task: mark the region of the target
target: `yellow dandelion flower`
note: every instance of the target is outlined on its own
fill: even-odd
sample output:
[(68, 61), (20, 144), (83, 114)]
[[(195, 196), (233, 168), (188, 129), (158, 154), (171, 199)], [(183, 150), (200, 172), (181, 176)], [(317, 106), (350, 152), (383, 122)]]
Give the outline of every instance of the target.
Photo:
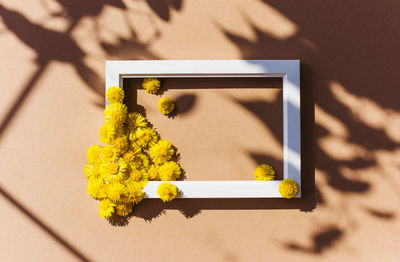
[(87, 158), (89, 163), (93, 163), (99, 160), (101, 149), (102, 151), (102, 147), (98, 145), (94, 145), (90, 147), (89, 147), (87, 151)]
[(129, 215), (132, 211), (132, 204), (128, 203), (127, 204), (123, 203), (119, 203), (121, 204), (117, 204), (116, 208), (117, 212), (117, 214), (121, 216), (125, 216)]
[(255, 169), (254, 174), (255, 180), (264, 181), (269, 181), (274, 179), (275, 177), (275, 170), (269, 165), (265, 164), (261, 164)]
[(123, 185), (117, 182), (113, 183), (108, 184), (107, 191), (107, 195), (109, 199), (115, 201), (119, 201), (122, 195), (126, 195), (128, 192), (127, 188)]
[(129, 163), (129, 164), (131, 167), (132, 168), (140, 169), (145, 168), (147, 168), (149, 164), (149, 160), (147, 156), (146, 155), (142, 153), (138, 153), (137, 155), (136, 153), (134, 159), (130, 162)]
[(127, 151), (123, 156), (124, 159), (128, 164), (133, 161), (135, 157), (135, 153), (131, 151)]
[(160, 168), (154, 165), (151, 165), (148, 170), (147, 172), (148, 174), (148, 178), (151, 180), (155, 181), (160, 180), (158, 169)]
[(160, 198), (163, 202), (167, 202), (172, 200), (177, 196), (178, 192), (177, 187), (171, 183), (165, 182), (158, 186), (157, 193), (160, 197)]
[(158, 91), (161, 85), (160, 81), (158, 79), (154, 78), (145, 78), (143, 82), (142, 86), (146, 91), (147, 93), (154, 94)]
[(110, 218), (115, 211), (115, 209), (114, 209), (116, 205), (115, 203), (108, 199), (103, 199), (99, 204), (99, 215), (103, 218)]
[[(134, 131), (138, 128), (143, 128), (147, 126), (147, 124), (146, 119), (139, 113), (133, 112), (128, 114), (128, 118), (127, 123), (128, 123), (127, 128), (129, 133), (135, 132)], [(134, 140), (134, 136), (133, 134), (131, 139), (131, 135), (129, 135), (129, 139), (132, 140)]]
[(167, 115), (171, 113), (175, 108), (175, 103), (172, 99), (168, 97), (163, 97), (165, 98), (161, 98), (158, 103), (158, 108), (161, 113), (165, 115)]
[(174, 153), (174, 150), (170, 142), (166, 140), (159, 140), (156, 144), (151, 147), (150, 146), (149, 152), (150, 156), (154, 162), (155, 163), (160, 165), (167, 161), (171, 159)]
[(117, 87), (110, 87), (107, 89), (106, 96), (107, 100), (111, 103), (122, 103), (124, 98), (124, 92), (121, 88)]
[(112, 141), (112, 144), (118, 153), (123, 154), (128, 148), (128, 140), (126, 136), (124, 135), (122, 136), (120, 136), (114, 139), (114, 141)]
[(106, 162), (110, 162), (114, 161), (117, 157), (117, 153), (114, 148), (114, 147), (110, 145), (107, 145), (103, 147), (100, 153), (100, 157), (101, 161), (105, 163)]
[(99, 167), (101, 162), (99, 161), (96, 162), (92, 164), (88, 163), (85, 166), (84, 171), (85, 177), (89, 179), (92, 178), (97, 178), (101, 176)]
[(97, 199), (102, 199), (107, 197), (106, 190), (106, 186), (104, 182), (101, 178), (92, 178), (91, 180), (90, 178), (87, 184), (87, 192), (92, 198)]
[(282, 196), (289, 199), (293, 197), (297, 194), (298, 190), (298, 187), (295, 181), (291, 179), (284, 179), (279, 185), (279, 191)]
[(137, 204), (137, 203), (141, 202), (144, 196), (143, 188), (141, 184), (137, 182), (135, 183), (127, 183), (126, 188), (127, 186), (127, 192), (128, 190), (127, 196), (124, 200), (129, 203)]
[(103, 113), (105, 120), (105, 121), (109, 121), (111, 123), (117, 128), (117, 127), (121, 127), (125, 121), (127, 117), (127, 108), (124, 104), (120, 103), (112, 103), (111, 105), (107, 106)]
[(114, 162), (105, 163), (101, 164), (100, 169), (102, 175), (104, 180), (108, 182), (119, 182), (123, 180), (126, 176), (125, 177), (127, 170), (128, 166), (126, 162), (123, 158), (119, 158), (118, 161)]
[(153, 146), (157, 142), (158, 138), (157, 134), (154, 129), (150, 128), (139, 128), (135, 131), (134, 135), (136, 140), (135, 141), (137, 145), (144, 148), (148, 146)]
[(148, 179), (148, 177), (146, 171), (144, 169), (140, 169), (140, 170), (135, 168), (131, 168), (129, 174), (129, 178), (127, 179), (127, 183), (132, 182), (130, 181), (138, 182), (143, 180), (147, 181)]
[(116, 130), (112, 123), (108, 122), (104, 122), (103, 126), (101, 127), (99, 135), (100, 139), (100, 143), (101, 142), (105, 144), (110, 144), (114, 139), (116, 135)]
[(182, 173), (181, 168), (177, 163), (173, 161), (169, 161), (160, 166), (158, 170), (159, 176), (162, 181), (172, 181), (178, 179), (181, 173)]

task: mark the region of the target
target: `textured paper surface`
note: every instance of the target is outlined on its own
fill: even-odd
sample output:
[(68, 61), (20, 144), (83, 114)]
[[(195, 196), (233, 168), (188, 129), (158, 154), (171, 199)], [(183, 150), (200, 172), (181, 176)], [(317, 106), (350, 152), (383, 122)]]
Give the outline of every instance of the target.
[[(180, 155), (180, 163), (185, 172), (185, 180), (254, 180), (253, 173), (258, 164), (267, 163), (275, 168), (278, 180), (283, 176), (282, 163), (283, 159), (282, 142), (282, 80), (278, 78), (274, 79), (262, 78), (166, 78), (162, 80), (162, 87), (157, 95), (149, 94), (141, 88), (141, 79), (129, 79), (124, 82), (129, 110), (144, 111), (149, 121), (160, 134), (177, 148)], [(161, 97), (171, 97), (176, 103), (176, 109), (169, 118), (158, 111), (158, 102)], [(138, 108), (135, 104), (135, 98), (137, 102)]]

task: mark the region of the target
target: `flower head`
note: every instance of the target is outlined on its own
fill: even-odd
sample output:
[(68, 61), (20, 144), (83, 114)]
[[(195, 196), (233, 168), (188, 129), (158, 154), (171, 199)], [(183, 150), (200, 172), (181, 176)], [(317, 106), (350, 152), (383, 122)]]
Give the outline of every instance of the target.
[(111, 144), (114, 139), (116, 135), (116, 129), (111, 122), (104, 122), (103, 126), (101, 127), (99, 136), (100, 138), (100, 142), (104, 143), (105, 144)]
[(92, 178), (96, 178), (100, 177), (100, 168), (99, 170), (100, 164), (102, 162), (98, 161), (92, 164), (88, 163), (85, 166), (84, 171), (85, 177), (89, 179)]
[(269, 165), (265, 164), (261, 164), (256, 168), (254, 172), (254, 176), (256, 180), (265, 181), (269, 181), (274, 179), (275, 177), (275, 170)]
[(157, 134), (154, 129), (150, 128), (139, 128), (135, 131), (134, 136), (135, 134), (135, 143), (139, 146), (144, 148), (148, 146), (152, 146), (156, 143), (158, 139)]
[(114, 161), (117, 157), (117, 153), (114, 148), (114, 147), (110, 145), (107, 145), (103, 147), (100, 153), (100, 158), (102, 162), (109, 162)]
[(157, 194), (161, 197), (160, 198), (163, 202), (167, 202), (173, 200), (177, 195), (178, 191), (176, 186), (170, 183), (166, 182), (160, 184), (157, 190)]
[(158, 103), (158, 108), (161, 113), (165, 115), (167, 115), (171, 113), (175, 108), (175, 103), (172, 99), (168, 97), (163, 97), (165, 98), (161, 98)]
[(116, 208), (117, 212), (117, 214), (121, 216), (125, 216), (129, 215), (132, 211), (132, 204), (128, 203), (119, 203), (121, 204), (117, 204)]
[[(127, 127), (129, 134), (130, 132), (129, 137), (130, 140), (134, 140), (134, 131), (138, 128), (143, 128), (147, 126), (147, 123), (145, 118), (140, 113), (132, 112), (134, 113), (129, 113), (128, 116), (127, 124), (129, 125)], [(131, 134), (132, 132), (132, 136), (131, 138)]]
[(127, 117), (127, 108), (124, 104), (120, 103), (112, 103), (111, 105), (107, 106), (103, 114), (105, 119), (105, 121), (109, 121), (111, 123), (117, 128), (117, 127), (121, 127), (125, 121)]
[(160, 81), (158, 79), (154, 78), (145, 78), (143, 82), (142, 86), (146, 91), (147, 93), (154, 94), (158, 91), (161, 85)]
[(298, 190), (298, 187), (295, 181), (291, 179), (287, 178), (289, 179), (285, 179), (279, 183), (279, 191), (282, 196), (289, 199), (293, 197), (297, 194)]
[(89, 163), (93, 163), (99, 160), (99, 158), (102, 147), (98, 145), (94, 145), (90, 147), (89, 147), (87, 151), (87, 158)]
[(97, 199), (102, 199), (107, 197), (106, 190), (106, 186), (104, 182), (101, 178), (91, 178), (93, 179), (89, 179), (87, 186), (87, 192), (92, 198)]
[(99, 215), (103, 218), (110, 218), (115, 211), (115, 209), (114, 209), (116, 205), (115, 203), (108, 199), (103, 199), (99, 204)]
[(108, 182), (118, 182), (122, 181), (125, 177), (125, 176), (128, 166), (126, 162), (123, 158), (119, 158), (116, 162), (110, 162), (101, 164), (100, 169), (100, 171), (104, 180)]
[(169, 161), (160, 166), (158, 170), (159, 176), (162, 181), (172, 181), (178, 179), (182, 171), (181, 172), (181, 168), (176, 162), (172, 161)]
[(129, 172), (129, 178), (127, 179), (128, 183), (132, 181), (138, 182), (141, 181), (147, 181), (148, 179), (147, 173), (146, 173), (145, 169), (140, 169), (140, 170), (135, 168), (131, 168)]
[(136, 154), (134, 158), (131, 162), (129, 162), (130, 167), (133, 168), (138, 169), (147, 168), (149, 164), (149, 160), (147, 156), (148, 155), (146, 155), (142, 153), (138, 153), (140, 154)]
[(108, 184), (107, 190), (107, 194), (108, 198), (114, 201), (119, 201), (122, 195), (124, 195), (128, 193), (127, 188), (123, 185), (117, 182), (113, 183)]
[(132, 183), (127, 183), (126, 188), (127, 186), (127, 197), (123, 200), (129, 203), (137, 204), (138, 203), (141, 201), (142, 201), (143, 197), (144, 197), (143, 188), (141, 184), (137, 182), (130, 182)]
[(159, 171), (158, 173), (159, 167), (155, 166), (156, 165), (151, 165), (148, 169), (147, 174), (148, 172), (148, 177), (149, 179), (154, 181), (159, 180), (160, 180)]
[(151, 147), (150, 146), (149, 152), (150, 156), (155, 164), (162, 164), (167, 161), (171, 159), (174, 153), (174, 150), (170, 142), (166, 140), (159, 140), (156, 144)]
[(107, 89), (106, 96), (107, 100), (111, 103), (122, 103), (124, 98), (124, 92), (121, 88), (117, 87), (110, 87)]
[(113, 140), (112, 144), (118, 153), (123, 154), (128, 148), (128, 140), (125, 134), (114, 139), (114, 142)]

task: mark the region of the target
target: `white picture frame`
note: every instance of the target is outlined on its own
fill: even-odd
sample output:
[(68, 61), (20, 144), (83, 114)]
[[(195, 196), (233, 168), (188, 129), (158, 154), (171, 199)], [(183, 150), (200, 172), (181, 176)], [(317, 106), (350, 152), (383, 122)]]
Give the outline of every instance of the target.
[[(300, 145), (301, 135), (300, 108), (300, 60), (294, 60), (140, 60), (128, 60), (124, 61), (106, 61), (106, 89), (110, 87), (115, 86), (123, 88), (123, 78), (136, 78), (155, 77), (159, 78), (224, 77), (234, 78), (239, 77), (281, 77), (283, 92), (283, 179), (292, 178), (297, 184), (299, 189), (294, 198), (301, 198), (301, 149)], [(262, 181), (172, 181), (180, 191), (179, 198), (281, 198), (278, 188), (282, 180)], [(157, 188), (162, 181), (149, 181), (144, 190), (146, 198), (159, 198)]]

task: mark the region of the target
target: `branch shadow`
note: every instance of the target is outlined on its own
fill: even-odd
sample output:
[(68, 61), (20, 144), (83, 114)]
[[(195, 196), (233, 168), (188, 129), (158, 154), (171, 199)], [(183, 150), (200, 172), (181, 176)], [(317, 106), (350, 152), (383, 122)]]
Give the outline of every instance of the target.
[(33, 212), (28, 209), (20, 202), (15, 198), (0, 185), (0, 194), (11, 204), (16, 208), (32, 222), (36, 225), (43, 231), (49, 235), (53, 240), (66, 250), (78, 260), (81, 261), (92, 261), (89, 257), (71, 243), (49, 226), (43, 220), (36, 216)]

